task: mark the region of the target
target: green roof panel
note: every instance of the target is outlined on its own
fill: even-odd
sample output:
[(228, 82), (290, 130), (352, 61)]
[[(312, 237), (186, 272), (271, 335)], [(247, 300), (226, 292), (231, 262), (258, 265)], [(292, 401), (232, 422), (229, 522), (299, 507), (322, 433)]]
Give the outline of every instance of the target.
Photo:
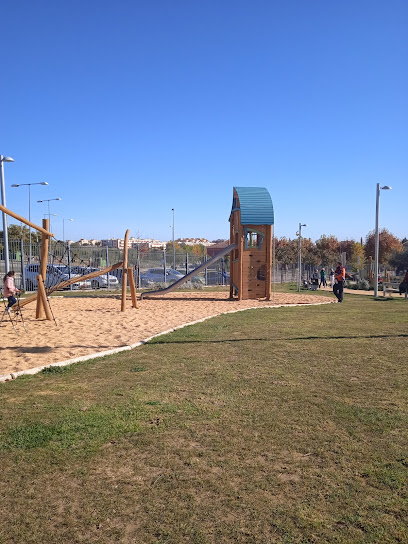
[(253, 225), (274, 225), (274, 212), (271, 197), (267, 189), (260, 187), (234, 187), (239, 199), (239, 203), (241, 214), (241, 224), (244, 225), (248, 224)]

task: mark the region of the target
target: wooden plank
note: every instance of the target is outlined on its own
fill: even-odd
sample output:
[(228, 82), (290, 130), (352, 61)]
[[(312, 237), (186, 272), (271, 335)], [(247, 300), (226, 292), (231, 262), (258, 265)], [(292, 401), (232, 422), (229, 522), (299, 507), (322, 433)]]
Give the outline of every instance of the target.
[[(77, 276), (65, 281), (58, 284), (46, 290), (47, 294), (49, 294), (60, 289), (67, 287), (70, 285), (79, 281), (83, 281), (97, 277), (108, 273), (112, 271), (121, 267), (123, 263), (120, 262), (100, 270), (81, 276)], [(37, 293), (20, 302), (20, 306), (22, 307), (32, 302), (37, 299)]]

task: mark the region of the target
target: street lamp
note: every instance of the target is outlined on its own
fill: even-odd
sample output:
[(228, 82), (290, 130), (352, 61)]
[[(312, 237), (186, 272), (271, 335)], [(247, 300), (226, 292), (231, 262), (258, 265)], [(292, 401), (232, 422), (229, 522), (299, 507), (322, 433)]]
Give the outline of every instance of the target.
[(174, 213), (175, 211), (173, 207), (172, 209), (172, 219), (173, 217), (172, 226), (172, 234), (173, 252), (173, 268), (175, 271), (176, 267), (175, 260), (176, 262), (175, 255), (175, 247), (174, 228)]
[(67, 219), (63, 218), (63, 242), (65, 242), (65, 236), (64, 225), (65, 221), (69, 221), (72, 222), (75, 220), (71, 218)]
[(299, 223), (299, 229), (297, 233), (298, 237), (298, 269), (299, 267), (298, 276), (298, 282), (297, 289), (298, 293), (300, 291), (301, 283), (301, 279), (302, 275), (301, 270), (301, 231), (302, 227), (304, 227), (308, 226), (307, 224), (303, 224)]
[[(9, 257), (8, 234), (7, 215), (3, 212), (3, 232), (4, 246), (3, 253), (4, 251), (5, 270), (6, 274), (9, 270)], [(3, 162), (14, 162), (14, 159), (10, 157), (5, 157), (2, 155), (0, 155), (0, 173), (1, 195), (2, 205), (6, 208), (6, 197), (5, 190), (4, 173)]]
[[(29, 190), (29, 220), (31, 223), (31, 185), (48, 185), (48, 183), (46, 182), (40, 182), (36, 183), (32, 183), (14, 184), (10, 186), (13, 187), (28, 186)], [(32, 257), (32, 249), (31, 230), (31, 226), (29, 226), (29, 261), (27, 262), (31, 263)]]
[[(60, 198), (55, 198), (51, 199), (47, 199), (41, 200), (36, 201), (39, 203), (46, 202), (48, 203), (48, 214), (47, 214), (49, 217), (54, 214), (50, 214), (50, 201), (58, 201), (63, 200)], [(49, 231), (52, 232), (51, 229), (51, 223), (49, 226)]]
[(380, 194), (380, 190), (389, 190), (393, 189), (389, 186), (385, 186), (381, 187), (379, 183), (377, 183), (376, 188), (376, 208), (375, 231), (375, 253), (374, 276), (374, 297), (378, 297), (378, 277), (379, 255), (379, 210)]

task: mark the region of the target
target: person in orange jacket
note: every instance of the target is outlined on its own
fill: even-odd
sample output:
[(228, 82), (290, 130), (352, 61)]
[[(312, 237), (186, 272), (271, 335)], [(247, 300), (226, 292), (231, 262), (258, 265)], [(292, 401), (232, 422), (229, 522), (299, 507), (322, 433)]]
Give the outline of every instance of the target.
[(344, 284), (346, 276), (345, 268), (343, 267), (341, 261), (337, 262), (337, 267), (334, 274), (335, 278), (335, 283), (333, 287), (333, 291), (335, 295), (340, 303), (343, 301), (343, 296)]

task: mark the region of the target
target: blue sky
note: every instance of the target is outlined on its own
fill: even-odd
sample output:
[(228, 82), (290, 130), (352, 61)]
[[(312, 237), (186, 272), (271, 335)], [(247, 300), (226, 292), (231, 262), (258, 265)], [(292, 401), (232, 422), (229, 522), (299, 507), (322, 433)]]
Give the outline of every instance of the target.
[(359, 239), (374, 228), (376, 182), (392, 186), (392, 191), (382, 192), (380, 223), (400, 238), (408, 235), (406, 216), (408, 177), (408, 107), (408, 2), (404, 0), (260, 1), (221, 0), (95, 1), (4, 1), (0, 41), (2, 58), (0, 153), (14, 157), (15, 164), (4, 164), (8, 207), (28, 217), (28, 187), (10, 188), (11, 184), (47, 181), (50, 186), (32, 186), (32, 221), (40, 222), (48, 208), (36, 200), (59, 197), (63, 200), (51, 203), (52, 225), (56, 238), (62, 238), (62, 218), (73, 218), (75, 222), (65, 224), (66, 239), (122, 237), (128, 227), (134, 236), (171, 239), (172, 208), (175, 207), (175, 236), (228, 237), (233, 186), (261, 186), (269, 189), (276, 213), (275, 235), (294, 237), (300, 221), (309, 225), (304, 234), (315, 240), (323, 234)]

